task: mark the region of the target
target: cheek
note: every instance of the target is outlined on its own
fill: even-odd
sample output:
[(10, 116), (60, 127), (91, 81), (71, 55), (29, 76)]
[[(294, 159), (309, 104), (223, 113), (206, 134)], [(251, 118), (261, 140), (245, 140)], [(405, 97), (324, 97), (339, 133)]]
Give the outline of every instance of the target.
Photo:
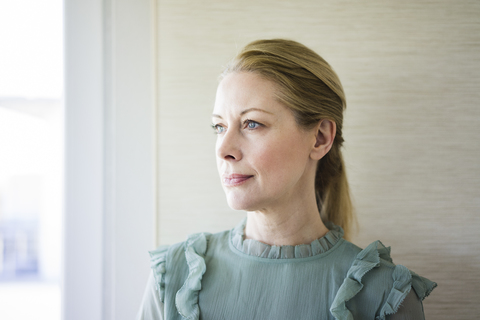
[(266, 172), (270, 172), (273, 174), (268, 177), (274, 177), (277, 179), (282, 179), (286, 176), (287, 177), (293, 173), (292, 171), (301, 170), (302, 172), (304, 167), (306, 158), (305, 151), (298, 142), (298, 139), (284, 139), (281, 144), (271, 144), (260, 149), (261, 150), (257, 156), (257, 164)]

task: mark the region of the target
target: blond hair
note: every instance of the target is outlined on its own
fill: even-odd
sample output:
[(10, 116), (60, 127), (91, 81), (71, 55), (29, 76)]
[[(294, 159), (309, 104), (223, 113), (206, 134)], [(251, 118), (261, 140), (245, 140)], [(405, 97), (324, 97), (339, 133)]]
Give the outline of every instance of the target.
[(300, 43), (290, 40), (275, 39), (271, 40), (259, 40), (250, 43), (236, 56), (223, 72), (221, 78), (232, 72), (253, 72), (277, 84), (278, 88), (277, 99), (292, 110), (298, 125), (307, 128), (314, 127), (321, 119), (328, 119), (336, 123), (336, 133), (331, 150), (318, 162), (315, 180), (315, 189), (318, 208), (323, 221), (330, 221), (344, 228), (346, 238), (350, 238), (355, 220), (344, 163), (341, 151), (341, 147), (344, 140), (342, 136), (343, 112), (346, 107), (346, 100), (340, 80), (329, 64), (315, 52)]

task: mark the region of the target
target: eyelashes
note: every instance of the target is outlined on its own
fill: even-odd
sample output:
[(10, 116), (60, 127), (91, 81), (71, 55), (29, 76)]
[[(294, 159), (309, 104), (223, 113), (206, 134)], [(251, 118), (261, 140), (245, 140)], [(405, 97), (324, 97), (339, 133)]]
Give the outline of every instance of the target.
[(248, 118), (244, 123), (244, 127), (250, 130), (252, 130), (256, 129), (261, 126), (263, 125), (261, 123), (252, 120), (248, 120)]
[[(263, 124), (256, 121), (250, 119), (246, 119), (243, 123), (242, 128), (250, 131), (253, 130), (255, 130), (261, 127), (265, 127), (264, 126)], [(214, 134), (220, 134), (224, 133), (226, 129), (223, 125), (219, 124), (212, 124), (211, 126), (214, 131)]]
[(214, 134), (219, 134), (223, 133), (224, 129), (224, 127), (222, 125), (218, 124), (212, 124), (211, 126), (214, 131)]

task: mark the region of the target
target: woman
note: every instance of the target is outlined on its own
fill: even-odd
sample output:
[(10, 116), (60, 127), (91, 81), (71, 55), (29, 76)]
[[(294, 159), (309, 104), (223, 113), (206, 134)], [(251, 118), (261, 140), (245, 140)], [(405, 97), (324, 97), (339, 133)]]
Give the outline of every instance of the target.
[(217, 165), (228, 203), (234, 209), (247, 211), (247, 218), (234, 229), (213, 235), (203, 233), (192, 235), (183, 243), (151, 252), (153, 274), (150, 278), (138, 319), (418, 319), (423, 319), (422, 301), (437, 285), (402, 266), (395, 266), (389, 256), (389, 251), (378, 240), (363, 250), (342, 238), (350, 234), (353, 217), (348, 185), (341, 152), (343, 111), (346, 105), (344, 93), (339, 79), (328, 63), (310, 49), (294, 41), (282, 40), (260, 40), (248, 44), (226, 69), (219, 84), (212, 118), (214, 131), (218, 134), (216, 146)]

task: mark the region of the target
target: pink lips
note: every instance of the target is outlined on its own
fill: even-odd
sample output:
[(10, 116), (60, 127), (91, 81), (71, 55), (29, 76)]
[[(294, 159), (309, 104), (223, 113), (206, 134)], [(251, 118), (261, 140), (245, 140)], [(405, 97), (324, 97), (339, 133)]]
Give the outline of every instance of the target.
[(223, 184), (228, 187), (231, 187), (238, 186), (244, 183), (248, 180), (254, 176), (252, 175), (232, 174), (231, 175), (223, 176)]

